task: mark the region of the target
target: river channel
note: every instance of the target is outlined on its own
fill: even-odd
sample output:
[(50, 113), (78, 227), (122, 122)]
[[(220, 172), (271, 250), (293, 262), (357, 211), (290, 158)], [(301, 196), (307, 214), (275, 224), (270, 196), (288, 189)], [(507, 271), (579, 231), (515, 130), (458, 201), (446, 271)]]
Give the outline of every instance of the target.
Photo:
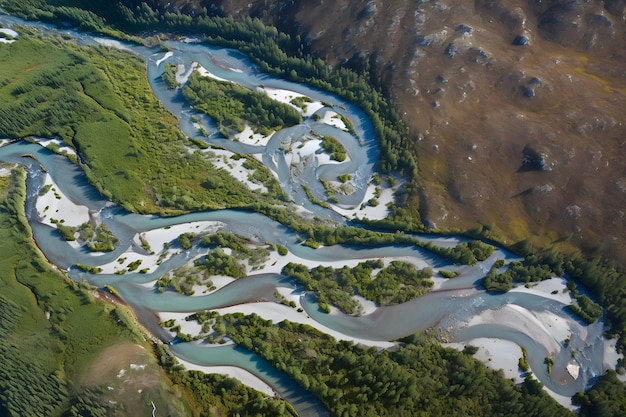
[[(278, 273), (260, 269), (213, 292), (197, 296), (187, 296), (169, 291), (158, 292), (150, 284), (161, 276), (205, 254), (207, 250), (196, 247), (175, 254), (148, 273), (90, 274), (79, 271), (74, 264), (105, 265), (131, 253), (146, 255), (136, 243), (138, 234), (196, 222), (214, 222), (217, 227), (257, 241), (283, 245), (294, 258), (321, 265), (353, 264), (366, 259), (407, 259), (417, 264), (462, 272), (458, 278), (440, 281), (433, 292), (404, 304), (377, 308), (362, 316), (350, 316), (335, 311), (331, 314), (322, 313), (311, 295), (302, 292), (298, 300), (306, 316), (325, 328), (354, 339), (386, 342), (435, 326), (450, 335), (450, 342), (466, 342), (480, 338), (497, 338), (510, 341), (526, 349), (533, 374), (554, 394), (569, 397), (588, 387), (592, 379), (607, 370), (605, 351), (609, 343), (603, 339), (603, 321), (586, 326), (567, 313), (564, 300), (539, 291), (514, 291), (500, 295), (488, 294), (478, 284), (497, 259), (512, 260), (515, 256), (499, 248), (490, 258), (472, 267), (452, 265), (431, 253), (413, 246), (363, 247), (337, 245), (315, 249), (302, 245), (295, 233), (286, 227), (258, 213), (230, 210), (191, 213), (184, 216), (165, 218), (132, 214), (107, 201), (87, 182), (82, 171), (67, 159), (33, 143), (14, 142), (0, 148), (0, 160), (24, 165), (29, 171), (26, 209), (36, 242), (50, 262), (67, 271), (74, 280), (87, 279), (96, 286), (112, 285), (154, 333), (167, 340), (172, 340), (171, 334), (158, 326), (154, 312), (190, 312), (241, 305), (249, 306), (280, 288), (288, 288), (295, 292), (300, 290), (293, 282)], [(0, 21), (5, 27), (23, 25), (71, 35), (84, 44), (105, 44), (127, 49), (146, 59), (147, 76), (154, 92), (168, 110), (178, 117), (181, 129), (189, 136), (226, 148), (228, 152), (254, 155), (274, 173), (286, 193), (304, 213), (341, 224), (350, 222), (340, 211), (314, 205), (303, 191), (301, 184), (306, 184), (317, 199), (326, 200), (324, 187), (319, 178), (334, 178), (344, 173), (352, 174), (354, 192), (339, 198), (337, 207), (355, 207), (366, 201), (368, 185), (376, 166), (378, 144), (370, 122), (357, 107), (333, 95), (301, 84), (278, 79), (261, 73), (246, 57), (236, 51), (211, 46), (187, 39), (166, 41), (169, 52), (124, 44), (115, 41), (0, 15)], [(261, 145), (223, 139), (212, 121), (198, 113), (183, 99), (179, 89), (168, 90), (160, 78), (166, 63), (174, 63), (189, 71), (195, 62), (215, 76), (251, 88), (288, 90), (326, 104), (317, 118), (309, 117), (301, 124), (278, 132)], [(76, 205), (86, 206), (92, 214), (106, 224), (119, 240), (114, 251), (95, 255), (83, 248), (76, 248), (64, 241), (56, 231), (42, 220), (35, 206), (47, 172), (63, 194)], [(240, 367), (258, 376), (294, 405), (301, 415), (327, 415), (319, 401), (261, 358), (235, 346), (214, 347), (182, 342), (171, 345), (173, 353), (183, 359), (202, 365), (228, 365)], [(290, 152), (285, 152), (285, 144), (296, 145), (312, 131), (334, 136), (342, 142), (350, 158), (346, 163), (326, 163), (314, 158), (295, 175)], [(352, 122), (358, 139), (336, 126), (324, 122), (323, 111), (341, 114)], [(549, 318), (567, 329), (569, 342), (564, 344), (542, 328)], [(419, 238), (444, 246), (456, 245), (462, 238), (431, 235)], [(564, 371), (572, 362), (580, 370), (577, 379)], [(553, 372), (549, 375), (543, 360), (549, 356), (554, 358)], [(207, 131), (208, 135), (199, 134), (198, 123)]]

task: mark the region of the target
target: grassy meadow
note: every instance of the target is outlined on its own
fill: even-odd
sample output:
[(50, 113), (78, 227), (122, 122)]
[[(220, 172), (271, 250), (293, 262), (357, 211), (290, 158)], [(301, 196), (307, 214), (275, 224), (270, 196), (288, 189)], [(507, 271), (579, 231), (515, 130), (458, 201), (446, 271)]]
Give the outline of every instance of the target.
[(81, 164), (89, 179), (103, 194), (132, 211), (146, 213), (176, 214), (184, 211), (244, 206), (252, 202), (265, 203), (272, 201), (272, 197), (251, 193), (226, 171), (218, 169), (196, 152), (186, 137), (177, 127), (177, 119), (165, 109), (152, 92), (146, 78), (145, 65), (142, 59), (130, 53), (103, 46), (84, 47), (58, 36), (44, 38), (29, 29), (23, 29), (16, 43), (0, 45), (0, 136), (22, 138), (31, 136), (58, 137), (77, 150)]

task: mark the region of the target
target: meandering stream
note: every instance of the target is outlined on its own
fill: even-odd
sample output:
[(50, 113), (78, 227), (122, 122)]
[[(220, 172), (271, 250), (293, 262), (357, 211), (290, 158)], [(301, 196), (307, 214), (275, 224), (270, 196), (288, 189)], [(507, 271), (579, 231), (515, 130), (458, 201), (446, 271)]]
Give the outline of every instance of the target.
[[(303, 85), (274, 78), (261, 73), (243, 56), (236, 51), (183, 41), (167, 41), (168, 54), (143, 47), (124, 46), (146, 59), (148, 78), (155, 94), (180, 121), (180, 127), (186, 134), (224, 147), (232, 152), (255, 155), (273, 171), (287, 195), (298, 205), (313, 215), (343, 224), (347, 222), (345, 216), (311, 203), (300, 185), (306, 183), (315, 197), (325, 201), (324, 186), (317, 178), (334, 178), (343, 173), (353, 175), (355, 193), (340, 197), (341, 206), (357, 206), (364, 202), (368, 183), (374, 171), (378, 150), (371, 123), (355, 106), (335, 96)], [(290, 229), (258, 213), (230, 210), (200, 212), (172, 218), (131, 214), (105, 200), (86, 180), (81, 170), (67, 159), (35, 144), (18, 142), (0, 148), (0, 160), (19, 163), (27, 167), (29, 173), (26, 209), (36, 242), (50, 262), (67, 271), (76, 280), (88, 279), (95, 286), (112, 285), (156, 334), (167, 339), (169, 333), (159, 327), (151, 312), (191, 312), (253, 302), (272, 295), (277, 288), (296, 287), (294, 283), (277, 273), (268, 273), (261, 270), (209, 294), (191, 297), (167, 291), (161, 294), (146, 284), (206, 252), (196, 247), (171, 257), (149, 274), (87, 274), (71, 267), (76, 264), (103, 265), (116, 260), (129, 251), (142, 252), (132, 241), (138, 234), (179, 224), (202, 221), (220, 222), (227, 230), (259, 241), (284, 245), (293, 256), (320, 264), (378, 258), (404, 258), (436, 268), (457, 269), (441, 259), (416, 247), (394, 246), (371, 248), (339, 245), (314, 249), (302, 245)], [(487, 337), (509, 340), (526, 348), (533, 373), (548, 389), (560, 395), (570, 396), (586, 388), (591, 379), (606, 371), (603, 322), (584, 326), (568, 314), (564, 303), (548, 295), (518, 291), (492, 296), (476, 285), (497, 259), (513, 259), (512, 255), (499, 248), (489, 259), (473, 267), (462, 267), (462, 276), (444, 282), (433, 292), (404, 304), (381, 308), (361, 317), (322, 313), (312, 297), (304, 295), (299, 299), (305, 314), (322, 325), (350, 337), (375, 341), (390, 341), (432, 326), (442, 328), (455, 342)], [(180, 89), (169, 91), (161, 80), (164, 65), (169, 62), (191, 67), (194, 61), (218, 77), (252, 88), (269, 87), (290, 90), (333, 105), (331, 110), (345, 116), (354, 124), (359, 140), (338, 128), (308, 117), (302, 124), (276, 133), (262, 146), (222, 139), (211, 120), (194, 112), (181, 96)], [(44, 176), (42, 165), (66, 197), (75, 203), (86, 206), (110, 228), (120, 241), (113, 252), (95, 255), (83, 249), (76, 249), (63, 240), (55, 230), (41, 221), (35, 206)], [(319, 401), (256, 355), (235, 347), (210, 348), (193, 343), (177, 343), (171, 347), (175, 355), (197, 364), (238, 366), (262, 378), (294, 405), (301, 415), (326, 415)], [(284, 143), (296, 143), (313, 130), (338, 137), (351, 157), (347, 163), (322, 164), (312, 160), (302, 172), (294, 174)], [(547, 316), (566, 322), (570, 333), (568, 346), (556, 343), (553, 336), (536, 331), (537, 320)], [(58, 31), (48, 26), (0, 15), (0, 22), (7, 26), (17, 24)], [(448, 246), (459, 242), (460, 238), (423, 236), (436, 244)], [(86, 43), (101, 43), (102, 39), (71, 31), (64, 31)], [(563, 370), (574, 360), (580, 367), (580, 375), (576, 380)], [(548, 375), (543, 359), (550, 356), (555, 360), (554, 371)], [(208, 137), (199, 134), (193, 115), (209, 133)], [(504, 313), (499, 320), (494, 310)], [(27, 153), (37, 159), (23, 157)]]

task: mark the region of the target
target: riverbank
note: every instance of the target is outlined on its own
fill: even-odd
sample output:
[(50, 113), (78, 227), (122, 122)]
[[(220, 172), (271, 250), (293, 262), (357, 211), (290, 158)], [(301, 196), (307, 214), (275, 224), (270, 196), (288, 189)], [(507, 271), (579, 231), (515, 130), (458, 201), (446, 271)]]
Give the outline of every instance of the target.
[(209, 374), (211, 373), (224, 375), (238, 380), (244, 384), (268, 396), (272, 397), (276, 396), (276, 391), (260, 378), (245, 370), (234, 366), (208, 366), (200, 365), (178, 358), (177, 357), (178, 362), (188, 370), (194, 370), (203, 372)]

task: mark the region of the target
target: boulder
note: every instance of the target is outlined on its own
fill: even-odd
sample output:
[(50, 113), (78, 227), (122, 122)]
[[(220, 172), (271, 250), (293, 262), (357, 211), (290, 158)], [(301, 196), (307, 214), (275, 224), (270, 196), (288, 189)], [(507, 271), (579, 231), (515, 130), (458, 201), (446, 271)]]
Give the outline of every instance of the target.
[(550, 171), (552, 164), (549, 163), (549, 156), (546, 150), (538, 150), (533, 147), (526, 145), (523, 150), (523, 154), (522, 165), (519, 169), (519, 171)]
[(527, 36), (522, 35), (515, 37), (515, 38), (512, 43), (512, 44), (516, 46), (523, 46), (528, 45), (529, 41), (529, 39)]

